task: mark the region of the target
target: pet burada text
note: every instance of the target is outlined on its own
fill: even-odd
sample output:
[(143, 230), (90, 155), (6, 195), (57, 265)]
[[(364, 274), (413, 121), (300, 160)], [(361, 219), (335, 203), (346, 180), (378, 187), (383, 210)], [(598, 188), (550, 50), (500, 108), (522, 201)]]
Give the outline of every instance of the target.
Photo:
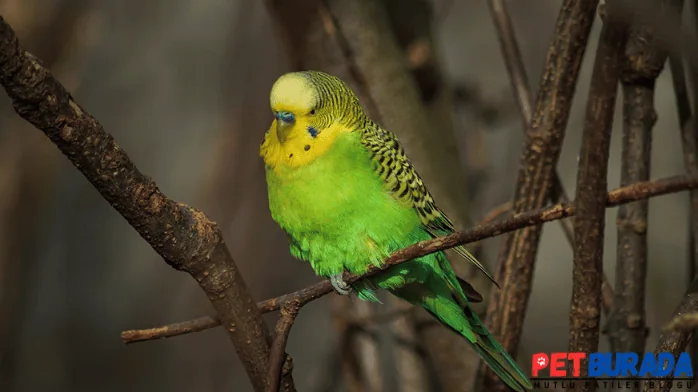
[[(558, 352), (556, 353), (538, 353), (532, 355), (532, 377), (568, 378), (583, 377), (593, 378), (614, 377), (652, 378), (659, 377), (684, 377), (689, 378), (693, 376), (691, 359), (687, 352), (682, 352), (677, 358), (670, 352), (654, 353), (647, 353), (641, 356), (633, 352), (620, 352), (616, 353), (602, 352), (588, 353), (578, 352)], [(586, 371), (582, 376), (582, 364), (586, 362)], [(584, 361), (587, 357), (588, 361)]]

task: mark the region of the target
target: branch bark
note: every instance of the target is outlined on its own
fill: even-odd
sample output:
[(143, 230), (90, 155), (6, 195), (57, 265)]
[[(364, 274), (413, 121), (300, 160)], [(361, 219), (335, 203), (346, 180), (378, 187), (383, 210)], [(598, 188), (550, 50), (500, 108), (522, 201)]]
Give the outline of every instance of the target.
[[(343, 275), (345, 282), (350, 283), (374, 274), (383, 269), (435, 252), (468, 243), (479, 241), (524, 228), (574, 216), (577, 211), (574, 203), (561, 203), (551, 207), (520, 213), (497, 222), (480, 225), (466, 231), (417, 243), (394, 253), (384, 261), (384, 265), (380, 269), (373, 266), (367, 274), (359, 277), (348, 274)], [(635, 184), (608, 192), (605, 207), (612, 207), (644, 199), (691, 189), (698, 189), (698, 176), (676, 176)], [(131, 330), (122, 332), (121, 337), (125, 344), (181, 335), (221, 325), (216, 317), (203, 317), (197, 319), (162, 327), (140, 330)], [(310, 302), (332, 292), (332, 287), (329, 281), (325, 280), (295, 292), (262, 301), (257, 304), (259, 311), (265, 313), (279, 310), (286, 301), (300, 299), (301, 307)]]
[[(255, 391), (263, 392), (267, 384), (267, 365), (269, 353), (269, 333), (260, 313), (227, 248), (218, 227), (200, 211), (174, 201), (162, 194), (154, 181), (141, 173), (127, 155), (94, 118), (75, 102), (65, 89), (34, 56), (24, 50), (10, 26), (0, 16), (0, 82), (10, 98), (17, 113), (44, 133), (105, 198), (153, 248), (173, 268), (189, 273), (199, 284), (215, 308), (246, 369)], [(290, 376), (284, 381), (290, 391), (294, 389)]]
[[(300, 301), (295, 300), (286, 301), (280, 311), (280, 315), (275, 328), (275, 336), (271, 347), (271, 351), (269, 359), (269, 382), (267, 386), (267, 392), (275, 392), (279, 390), (282, 375), (291, 373), (292, 367), (292, 362), (291, 357), (286, 355), (285, 350), (289, 334), (297, 316), (301, 306)], [(289, 389), (287, 385), (283, 390)]]
[[(568, 351), (589, 353), (597, 350), (599, 339), (599, 332), (604, 240), (605, 212), (605, 201), (607, 189), (607, 171), (615, 104), (621, 65), (622, 50), (625, 46), (626, 34), (625, 26), (614, 19), (618, 0), (613, 0), (606, 4), (607, 12), (596, 53), (584, 127), (577, 180), (576, 199), (578, 213), (575, 219), (574, 229), (576, 234), (574, 253), (572, 296), (570, 315), (570, 335)], [(595, 391), (596, 387), (595, 383), (575, 383), (567, 388), (568, 391)], [(582, 369), (587, 369), (588, 358), (583, 358)]]
[[(510, 17), (504, 0), (490, 0), (488, 1), (497, 32), (506, 66), (524, 122), (524, 132), (531, 126), (532, 112), (532, 99), (528, 80)], [(552, 188), (549, 197), (551, 203), (570, 202), (556, 169), (552, 174)], [(604, 273), (602, 286), (603, 292), (602, 304), (604, 312), (609, 313), (614, 295), (612, 288)], [(571, 220), (560, 220), (561, 227), (571, 247), (574, 247), (574, 231)]]
[[(541, 208), (548, 199), (553, 181), (554, 171), (559, 155), (580, 68), (598, 2), (594, 0), (565, 0), (562, 5), (557, 21), (555, 33), (546, 57), (545, 68), (541, 81), (534, 113), (524, 142), (513, 204), (515, 213)], [(505, 237), (500, 247), (495, 277), (503, 289), (491, 291), (487, 315), (487, 323), (495, 337), (511, 355), (516, 356), (532, 285), (533, 271), (542, 227), (531, 227)], [(483, 362), (478, 375), (484, 378), (484, 389), (505, 391), (506, 387)]]
[[(621, 174), (621, 186), (650, 179), (652, 130), (658, 118), (654, 106), (654, 86), (667, 58), (667, 53), (657, 47), (653, 28), (644, 23), (633, 23), (630, 28), (622, 69), (623, 110), (624, 114)], [(611, 351), (644, 353), (647, 331), (645, 317), (645, 307), (647, 260), (648, 201), (642, 201), (625, 205), (619, 208), (617, 219), (618, 235), (615, 282), (616, 296), (614, 300), (613, 313), (609, 320), (608, 333), (611, 345)]]

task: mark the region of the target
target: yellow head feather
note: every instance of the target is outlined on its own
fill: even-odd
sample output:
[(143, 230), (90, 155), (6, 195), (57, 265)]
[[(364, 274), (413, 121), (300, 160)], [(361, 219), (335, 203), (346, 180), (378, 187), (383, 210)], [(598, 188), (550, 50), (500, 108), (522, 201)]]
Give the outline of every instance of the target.
[(365, 116), (356, 96), (343, 81), (333, 76), (317, 71), (290, 72), (279, 77), (272, 87), (270, 94), (270, 105), (275, 117), (261, 147), (260, 153), (268, 166), (274, 169), (280, 166), (287, 167), (296, 167), (309, 164), (329, 150), (337, 136), (343, 133), (348, 133), (358, 128)]
[(318, 97), (317, 91), (309, 79), (303, 73), (297, 72), (284, 74), (276, 81), (272, 87), (270, 95), (270, 103), (272, 111), (287, 111), (297, 114), (309, 112), (317, 105)]

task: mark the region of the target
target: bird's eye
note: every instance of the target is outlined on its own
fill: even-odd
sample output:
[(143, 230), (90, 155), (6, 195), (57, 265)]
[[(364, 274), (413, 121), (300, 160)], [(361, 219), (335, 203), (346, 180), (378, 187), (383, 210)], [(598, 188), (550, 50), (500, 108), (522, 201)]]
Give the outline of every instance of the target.
[(316, 114), (316, 110), (314, 109), (313, 108), (310, 112), (310, 115), (314, 115)]

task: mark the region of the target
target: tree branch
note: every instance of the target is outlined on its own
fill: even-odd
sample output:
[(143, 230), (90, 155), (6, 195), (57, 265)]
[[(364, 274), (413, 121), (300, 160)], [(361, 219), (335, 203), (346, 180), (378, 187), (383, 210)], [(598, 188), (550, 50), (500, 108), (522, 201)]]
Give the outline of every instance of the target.
[[(655, 355), (664, 352), (669, 352), (673, 354), (676, 360), (685, 348), (691, 338), (693, 333), (693, 329), (674, 330), (665, 332), (660, 336), (659, 341), (654, 351)], [(694, 279), (681, 302), (677, 307), (672, 317), (672, 322), (676, 325), (680, 324), (680, 319), (686, 315), (698, 312), (698, 279)], [(655, 380), (653, 383), (645, 382), (643, 392), (668, 392), (671, 388), (667, 382), (661, 383)], [(670, 375), (667, 379), (673, 379)]]
[[(268, 330), (224, 242), (219, 228), (200, 211), (174, 201), (162, 194), (154, 181), (140, 172), (128, 156), (94, 118), (75, 102), (65, 89), (34, 56), (24, 50), (10, 26), (0, 16), (0, 81), (10, 98), (17, 113), (44, 133), (105, 198), (172, 268), (185, 271), (194, 277), (211, 302), (223, 323), (234, 327), (226, 328), (256, 392), (264, 392), (267, 382), (267, 360), (269, 355)], [(289, 377), (285, 383), (293, 391), (293, 380)]]
[[(344, 274), (344, 280), (349, 284), (395, 265), (435, 252), (453, 247), (494, 237), (520, 229), (574, 216), (577, 212), (574, 203), (561, 203), (551, 207), (520, 213), (497, 222), (477, 226), (469, 230), (417, 243), (396, 252), (386, 259), (382, 268), (371, 267), (369, 272), (362, 276)], [(631, 185), (611, 191), (606, 196), (606, 207), (612, 207), (666, 194), (698, 188), (698, 175), (696, 176), (675, 176)], [(156, 328), (122, 331), (121, 338), (126, 344), (177, 336), (216, 327), (222, 324), (216, 317), (204, 317)], [(289, 300), (298, 300), (301, 307), (310, 302), (332, 292), (331, 282), (325, 280), (292, 293), (258, 302), (257, 306), (260, 312), (266, 313), (278, 310)]]
[[(635, 22), (630, 27), (621, 78), (623, 97), (623, 139), (621, 173), (621, 186), (650, 179), (652, 130), (658, 118), (654, 107), (655, 84), (667, 58), (667, 52), (659, 48), (655, 43), (654, 29), (645, 23)], [(646, 292), (648, 205), (647, 200), (621, 206), (618, 212), (616, 224), (618, 229), (617, 256), (615, 279), (616, 291), (612, 315), (609, 319), (607, 331), (610, 339), (611, 351), (618, 352), (634, 352), (641, 354), (644, 350), (647, 333), (645, 317), (645, 298)]]
[[(578, 76), (598, 2), (597, 0), (564, 0), (559, 13), (553, 38), (548, 51), (534, 110), (529, 127), (527, 122), (526, 136), (522, 151), (513, 205), (515, 214), (544, 207), (554, 183), (554, 174), (562, 144)], [(515, 357), (517, 351), (532, 285), (533, 273), (542, 227), (534, 226), (505, 237), (500, 246), (495, 276), (503, 289), (491, 291), (487, 313), (487, 322), (491, 332), (507, 351)], [(478, 377), (484, 377), (484, 390), (507, 391), (505, 384), (481, 361)]]
[[(531, 125), (532, 113), (532, 99), (528, 80), (510, 17), (504, 0), (490, 0), (488, 1), (497, 32), (507, 69), (524, 122), (525, 133)], [(570, 202), (557, 170), (555, 168), (552, 175), (552, 188), (549, 194), (550, 203)], [(604, 293), (602, 300), (603, 309), (608, 315), (614, 295), (612, 288), (604, 273), (602, 289)], [(570, 245), (574, 247), (574, 232), (571, 220), (560, 220), (561, 227)]]
[[(285, 350), (289, 334), (297, 315), (300, 310), (301, 305), (299, 300), (290, 300), (285, 302), (283, 306), (280, 310), (280, 315), (275, 328), (275, 336), (271, 348), (271, 353), (269, 359), (269, 382), (267, 386), (267, 392), (278, 392), (284, 363), (287, 357)], [(284, 374), (290, 374), (292, 367), (289, 361), (289, 364)]]
[[(623, 0), (613, 0), (606, 3), (607, 15), (602, 30), (596, 53), (589, 96), (586, 111), (577, 179), (576, 200), (578, 214), (575, 218), (574, 230), (576, 234), (574, 252), (572, 295), (570, 314), (570, 335), (568, 352), (594, 352), (598, 349), (603, 261), (606, 191), (607, 193), (607, 172), (615, 104), (621, 65), (621, 58), (626, 39), (626, 27), (615, 19), (617, 2)], [(595, 383), (576, 383), (567, 387), (568, 391), (594, 391), (596, 387)], [(582, 369), (587, 369), (588, 358), (583, 358)]]

